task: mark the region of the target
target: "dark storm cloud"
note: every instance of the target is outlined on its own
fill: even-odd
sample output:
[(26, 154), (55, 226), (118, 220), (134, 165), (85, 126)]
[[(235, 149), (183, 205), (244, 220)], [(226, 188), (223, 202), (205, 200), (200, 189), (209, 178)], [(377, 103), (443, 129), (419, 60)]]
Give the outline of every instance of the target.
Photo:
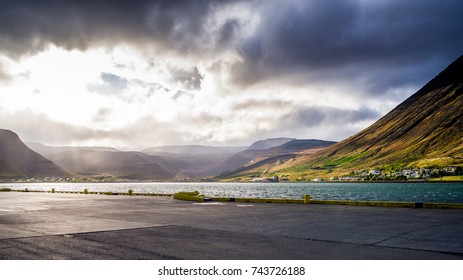
[(1, 40), (0, 47), (10, 55), (19, 55), (26, 53), (38, 51), (45, 47), (50, 42), (69, 49), (75, 48), (84, 49), (99, 39), (106, 38), (109, 42), (114, 40), (111, 36), (125, 35), (131, 37), (132, 28), (140, 25), (142, 8), (144, 4), (141, 0), (139, 5), (131, 5), (127, 2), (97, 1), (58, 1), (50, 0), (46, 1), (21, 0), (17, 1), (0, 1), (0, 32)]
[(143, 0), (129, 1), (94, 0), (90, 1), (54, 0), (36, 1), (32, 0), (0, 1), (0, 49), (11, 56), (15, 56), (42, 50), (49, 42), (68, 49), (85, 49), (94, 44), (100, 44), (109, 45), (120, 42), (153, 44), (172, 49), (192, 51), (201, 48), (201, 42), (197, 40), (204, 30), (203, 21), (209, 10), (223, 1), (172, 1), (168, 0), (156, 1)]
[[(304, 1), (274, 2), (265, 6), (265, 15), (255, 36), (241, 44), (240, 52), (245, 59), (244, 63), (234, 67), (235, 81), (246, 85), (281, 75), (300, 75), (318, 73), (314, 78), (318, 80), (320, 75), (332, 80), (341, 74), (348, 79), (365, 74), (372, 89), (384, 90), (389, 87), (403, 85), (404, 81), (397, 79), (395, 73), (411, 65), (416, 65), (407, 74), (415, 72), (410, 82), (422, 83), (430, 78), (428, 73), (439, 71), (463, 53), (463, 1), (359, 1), (330, 0), (332, 1)], [(384, 84), (374, 84), (375, 79), (385, 79)], [(434, 60), (433, 66), (425, 63), (430, 60)]]
[[(264, 81), (298, 77), (303, 81), (309, 82), (323, 79), (332, 82), (342, 79), (347, 80), (363, 78), (366, 89), (374, 93), (381, 94), (392, 88), (412, 84), (422, 84), (463, 53), (463, 1), (455, 0), (426, 1), (418, 0), (362, 1), (358, 0), (280, 1), (243, 1), (259, 20), (255, 33), (248, 36), (239, 36), (246, 27), (237, 18), (231, 17), (220, 23), (207, 20), (213, 12), (240, 1), (182, 1), (160, 0), (121, 1), (99, 0), (88, 1), (54, 0), (36, 1), (32, 0), (0, 1), (0, 51), (11, 57), (42, 50), (49, 42), (68, 49), (84, 49), (94, 45), (112, 46), (122, 42), (146, 47), (153, 46), (162, 51), (177, 52), (178, 56), (187, 55), (213, 57), (224, 49), (233, 48), (242, 56), (242, 62), (232, 66), (232, 81), (239, 85), (246, 86)], [(192, 90), (201, 87), (199, 75), (194, 81), (181, 73), (180, 77)], [(219, 33), (209, 37), (211, 30), (215, 30)], [(207, 24), (218, 24), (221, 26), (211, 26)]]
[(233, 19), (229, 20), (222, 26), (220, 34), (220, 37), (218, 41), (219, 45), (225, 45), (230, 42), (235, 38), (237, 30), (240, 28), (240, 24), (236, 19)]

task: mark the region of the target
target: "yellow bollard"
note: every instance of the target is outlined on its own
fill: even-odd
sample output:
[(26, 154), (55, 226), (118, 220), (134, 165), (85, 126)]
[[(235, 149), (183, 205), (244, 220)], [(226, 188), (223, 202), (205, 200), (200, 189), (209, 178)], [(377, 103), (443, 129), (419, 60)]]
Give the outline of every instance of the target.
[(305, 194), (304, 197), (304, 204), (310, 204), (311, 196), (307, 194)]

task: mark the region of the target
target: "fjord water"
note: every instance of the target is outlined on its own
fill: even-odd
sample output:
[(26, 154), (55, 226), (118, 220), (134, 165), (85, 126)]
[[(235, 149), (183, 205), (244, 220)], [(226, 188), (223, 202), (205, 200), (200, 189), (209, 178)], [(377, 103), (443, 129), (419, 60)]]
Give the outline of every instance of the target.
[(390, 182), (386, 183), (331, 183), (327, 182), (321, 183), (293, 183), (289, 182), (281, 183), (220, 183), (216, 182), (194, 183), (168, 183), (155, 182), (151, 183), (19, 183), (15, 184), (11, 183), (0, 184), (0, 188), (10, 188), (16, 190), (34, 190), (49, 191), (53, 188), (57, 191), (82, 191), (87, 188), (89, 192), (127, 192), (130, 188), (135, 193), (148, 193), (171, 194), (182, 191), (198, 191), (206, 196), (223, 197), (268, 198), (278, 198), (301, 199), (304, 194), (310, 194), (313, 199), (324, 200), (341, 200), (394, 201), (463, 203), (463, 183), (435, 183), (431, 182), (407, 183)]

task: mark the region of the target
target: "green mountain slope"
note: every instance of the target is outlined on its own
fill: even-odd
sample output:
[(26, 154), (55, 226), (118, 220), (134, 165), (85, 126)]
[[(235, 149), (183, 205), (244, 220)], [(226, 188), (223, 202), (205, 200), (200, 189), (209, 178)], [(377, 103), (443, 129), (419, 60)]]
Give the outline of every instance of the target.
[(305, 162), (287, 169), (282, 172), (304, 172), (320, 170), (355, 170), (389, 164), (408, 164), (422, 166), (431, 166), (437, 164), (457, 164), (463, 162), (463, 55), (450, 65), (442, 72), (417, 92), (379, 120), (369, 127), (351, 137), (310, 156)]

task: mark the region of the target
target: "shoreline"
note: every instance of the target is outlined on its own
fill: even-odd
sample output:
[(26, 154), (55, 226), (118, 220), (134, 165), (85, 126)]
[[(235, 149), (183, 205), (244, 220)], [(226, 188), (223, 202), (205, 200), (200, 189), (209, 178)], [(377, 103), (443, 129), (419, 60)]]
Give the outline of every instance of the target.
[(463, 209), (463, 203), (439, 202), (432, 202), (420, 201), (416, 202), (406, 201), (389, 201), (367, 200), (315, 200), (311, 199), (310, 195), (304, 195), (303, 199), (262, 198), (227, 197), (213, 197), (201, 195), (199, 192), (181, 193), (168, 194), (160, 193), (133, 193), (130, 189), (128, 193), (120, 192), (102, 192), (88, 191), (85, 188), (83, 192), (77, 191), (55, 191), (54, 189), (50, 191), (34, 190), (29, 190), (18, 190), (0, 191), (0, 193), (5, 192), (32, 193), (69, 194), (91, 195), (124, 196), (135, 197), (139, 196), (150, 197), (171, 197), (178, 200), (191, 201), (202, 203), (214, 202), (241, 203), (255, 203), (300, 204), (313, 204), (335, 205), (379, 207), (419, 208), (438, 209)]
[(104, 184), (108, 183), (121, 184), (128, 183), (126, 184), (135, 183), (173, 183), (186, 184), (190, 183), (194, 184), (201, 183), (222, 183), (241, 184), (239, 183), (248, 184), (270, 184), (274, 183), (289, 184), (305, 183), (303, 184), (315, 184), (344, 183), (410, 183), (463, 183), (463, 180), (373, 180), (369, 181), (367, 180), (335, 181), (326, 180), (322, 181), (289, 181), (281, 180), (277, 182), (264, 182), (242, 181), (155, 181), (151, 180), (145, 181), (109, 181), (103, 182), (99, 181), (93, 182), (80, 182), (58, 181), (42, 181), (36, 182), (14, 181), (1, 181), (0, 179), (0, 184), (35, 184), (33, 183), (41, 184), (46, 183), (51, 184), (55, 183), (60, 184)]

